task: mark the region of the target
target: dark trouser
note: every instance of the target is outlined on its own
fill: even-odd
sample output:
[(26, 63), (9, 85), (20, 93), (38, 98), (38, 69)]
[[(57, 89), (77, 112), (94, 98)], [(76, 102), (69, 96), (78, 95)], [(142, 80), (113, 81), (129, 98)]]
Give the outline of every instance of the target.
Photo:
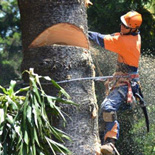
[[(128, 87), (129, 86), (126, 85), (118, 87), (111, 91), (109, 95), (105, 98), (101, 105), (101, 110), (100, 115), (103, 115), (101, 116), (100, 116), (104, 121), (103, 114), (103, 112), (112, 112), (117, 113), (120, 107), (120, 106), (125, 108), (122, 109), (126, 110), (127, 108), (125, 107), (130, 107), (126, 105), (128, 89)], [(119, 137), (120, 126), (118, 121), (119, 120), (115, 119), (109, 122), (106, 121), (105, 124), (104, 141), (108, 138), (111, 138), (118, 139)], [(136, 92), (138, 88), (137, 84), (134, 81), (132, 84), (132, 88), (133, 92)]]

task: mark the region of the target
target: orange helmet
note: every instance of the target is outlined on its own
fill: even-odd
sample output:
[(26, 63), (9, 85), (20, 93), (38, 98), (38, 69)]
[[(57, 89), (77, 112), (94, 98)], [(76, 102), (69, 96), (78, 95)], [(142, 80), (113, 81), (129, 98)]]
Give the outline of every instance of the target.
[(124, 15), (120, 17), (121, 21), (126, 27), (133, 28), (139, 28), (141, 26), (142, 22), (142, 18), (141, 14), (137, 13), (139, 12), (134, 11), (130, 11)]

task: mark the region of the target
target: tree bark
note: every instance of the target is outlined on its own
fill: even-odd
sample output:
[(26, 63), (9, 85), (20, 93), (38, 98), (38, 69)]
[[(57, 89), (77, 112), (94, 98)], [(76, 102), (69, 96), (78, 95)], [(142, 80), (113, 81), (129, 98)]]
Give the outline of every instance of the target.
[[(87, 20), (86, 9), (84, 4), (84, 0), (38, 0), (37, 2), (28, 0), (18, 0), (21, 15), (22, 33), (23, 54), (22, 71), (30, 68), (34, 68), (35, 72), (40, 75), (44, 75), (49, 76), (57, 81), (64, 80), (69, 78), (73, 79), (74, 78), (94, 76), (94, 67), (91, 56), (90, 51), (86, 49), (74, 46), (58, 45), (45, 46), (36, 48), (28, 48), (32, 41), (42, 32), (47, 28), (53, 25), (58, 23), (67, 22), (75, 25), (83, 29), (84, 34), (87, 34)], [(63, 128), (63, 130), (70, 135), (73, 141), (66, 141), (65, 144), (72, 152), (73, 155), (94, 155), (96, 151), (99, 140), (98, 131), (98, 116), (93, 117), (94, 112), (98, 110), (96, 101), (95, 90), (93, 81), (89, 80), (90, 81), (79, 81), (66, 83), (61, 86), (69, 93), (72, 98), (72, 100), (79, 104), (79, 107), (72, 106), (66, 105), (61, 105), (64, 111), (68, 116), (66, 117), (67, 123), (65, 127), (63, 127), (61, 122), (59, 122), (58, 127)], [(56, 94), (55, 90), (49, 85), (44, 87), (46, 92), (51, 95)], [(27, 82), (27, 77), (23, 76), (24, 81)]]

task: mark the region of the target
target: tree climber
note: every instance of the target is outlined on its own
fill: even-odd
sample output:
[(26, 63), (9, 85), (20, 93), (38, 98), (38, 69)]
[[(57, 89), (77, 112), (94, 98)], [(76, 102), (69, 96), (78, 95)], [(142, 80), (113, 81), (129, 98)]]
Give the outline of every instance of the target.
[[(105, 123), (105, 130), (103, 144), (101, 147), (101, 152), (105, 155), (111, 155), (116, 153), (119, 154), (115, 146), (115, 142), (119, 137), (119, 129), (120, 131), (119, 123), (117, 119), (117, 115), (118, 109), (122, 106), (127, 102), (132, 102), (133, 96), (139, 89), (138, 80), (139, 82), (138, 67), (139, 62), (141, 47), (141, 38), (139, 30), (138, 30), (142, 23), (142, 15), (135, 11), (130, 11), (124, 15), (120, 16), (121, 24), (120, 32), (109, 35), (105, 35), (95, 32), (89, 31), (88, 34), (90, 40), (95, 42), (107, 50), (114, 52), (118, 54), (117, 66), (116, 71), (113, 79), (106, 82), (107, 87), (109, 91), (107, 96), (104, 100), (101, 105), (101, 113), (103, 120)], [(121, 78), (117, 78), (117, 76), (121, 76)], [(108, 86), (111, 85), (111, 88)]]

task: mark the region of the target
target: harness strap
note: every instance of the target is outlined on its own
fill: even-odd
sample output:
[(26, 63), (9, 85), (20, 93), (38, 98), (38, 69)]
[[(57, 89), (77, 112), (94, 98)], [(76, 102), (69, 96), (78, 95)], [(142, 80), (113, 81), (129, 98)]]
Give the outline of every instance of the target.
[[(128, 87), (127, 99), (127, 103), (132, 103), (133, 99), (133, 95), (132, 91), (131, 82), (132, 79), (139, 78), (139, 74), (125, 74), (121, 72), (118, 72), (114, 73), (114, 78), (112, 79), (107, 80), (106, 84), (105, 82), (106, 87), (106, 91), (108, 95), (110, 91), (117, 87), (124, 86), (122, 85), (127, 85)], [(117, 75), (122, 76), (121, 78), (117, 79), (115, 79), (115, 76), (119, 76)], [(110, 81), (111, 82), (113, 82), (113, 84), (111, 88), (109, 88)]]
[(130, 81), (125, 81), (121, 84), (123, 85), (127, 85), (128, 87), (127, 99), (127, 103), (132, 103), (133, 99), (133, 96), (132, 89)]
[(128, 85), (128, 89), (127, 98), (127, 103), (132, 103), (133, 101), (133, 96), (131, 84), (131, 80), (137, 78), (139, 78), (139, 74), (131, 74), (129, 80), (124, 82), (124, 83)]

